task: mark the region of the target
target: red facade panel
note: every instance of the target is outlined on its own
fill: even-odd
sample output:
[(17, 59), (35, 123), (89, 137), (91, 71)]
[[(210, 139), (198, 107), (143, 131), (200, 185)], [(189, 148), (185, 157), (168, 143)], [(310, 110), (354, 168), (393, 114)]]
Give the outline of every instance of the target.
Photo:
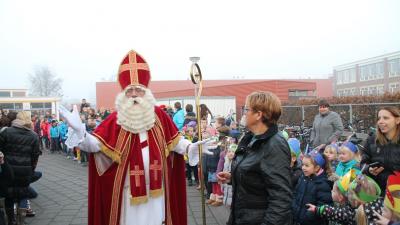
[[(270, 91), (274, 93), (283, 101), (288, 100), (288, 96), (289, 90), (303, 90), (316, 91), (316, 82), (304, 82), (284, 80), (249, 80), (217, 81), (209, 80), (204, 82), (202, 96), (236, 96), (236, 110), (238, 115), (241, 113), (241, 108), (245, 103), (246, 96), (255, 91)], [(193, 96), (194, 94), (193, 84), (188, 80), (183, 81), (152, 81), (150, 87), (153, 93), (156, 98), (166, 98), (182, 96)], [(115, 97), (120, 90), (120, 89), (116, 82), (98, 82), (96, 85), (96, 94), (97, 106), (100, 108), (114, 108), (114, 101)]]

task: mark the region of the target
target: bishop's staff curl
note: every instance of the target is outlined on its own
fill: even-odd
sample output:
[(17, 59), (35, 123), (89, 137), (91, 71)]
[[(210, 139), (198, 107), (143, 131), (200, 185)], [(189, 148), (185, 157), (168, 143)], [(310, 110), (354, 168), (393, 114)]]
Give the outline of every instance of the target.
[[(198, 137), (199, 141), (203, 140), (202, 139), (201, 122), (200, 103), (200, 99), (202, 91), (202, 74), (199, 65), (196, 63), (201, 59), (198, 57), (189, 57), (192, 62), (192, 63), (190, 71), (190, 76), (192, 81), (195, 86), (195, 95), (196, 111), (197, 123)], [(203, 153), (202, 145), (199, 145), (199, 165), (198, 163), (199, 168), (200, 178), (200, 183), (199, 181), (200, 186), (202, 210), (202, 217), (203, 225), (206, 225), (205, 205), (204, 188), (205, 187), (203, 174), (202, 159), (202, 151)]]

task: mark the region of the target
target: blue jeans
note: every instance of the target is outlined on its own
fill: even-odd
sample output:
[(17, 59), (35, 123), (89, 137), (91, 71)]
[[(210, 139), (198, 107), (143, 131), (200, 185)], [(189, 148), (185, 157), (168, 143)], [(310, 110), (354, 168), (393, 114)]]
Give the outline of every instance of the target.
[[(36, 198), (38, 194), (30, 185), (28, 188), (29, 196), (29, 198), (25, 198), (20, 200), (19, 204), (19, 208), (27, 208), (28, 206), (28, 199), (35, 198)], [(38, 180), (42, 177), (42, 173), (39, 171), (35, 171), (32, 177), (31, 183), (32, 183)]]

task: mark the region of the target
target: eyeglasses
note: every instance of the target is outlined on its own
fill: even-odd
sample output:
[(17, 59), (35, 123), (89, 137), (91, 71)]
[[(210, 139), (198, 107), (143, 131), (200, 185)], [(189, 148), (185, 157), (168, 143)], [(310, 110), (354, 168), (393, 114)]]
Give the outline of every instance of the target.
[(328, 108), (328, 106), (324, 105), (320, 105), (319, 108)]
[(243, 112), (244, 112), (245, 115), (248, 111), (254, 111), (252, 109), (248, 108), (244, 108)]

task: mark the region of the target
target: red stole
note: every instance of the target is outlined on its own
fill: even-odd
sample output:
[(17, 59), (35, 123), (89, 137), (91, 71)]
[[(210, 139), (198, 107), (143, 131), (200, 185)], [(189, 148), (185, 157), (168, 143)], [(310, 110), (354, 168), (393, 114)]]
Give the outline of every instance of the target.
[[(139, 175), (144, 168), (139, 165), (135, 159), (132, 164), (131, 159), (136, 153), (141, 159), (141, 147), (139, 143), (139, 135), (131, 135), (116, 124), (116, 113), (114, 112), (107, 117), (94, 132), (94, 136), (101, 142), (101, 152), (111, 158), (114, 162), (109, 169), (102, 174), (98, 172), (94, 158), (92, 154), (90, 155), (89, 172), (89, 202), (88, 206), (89, 210), (88, 215), (89, 225), (118, 225), (121, 207), (123, 186), (127, 172), (135, 172), (130, 177), (131, 187), (134, 187), (132, 198), (133, 203), (139, 203), (145, 199), (140, 197), (146, 196), (141, 188), (136, 188), (136, 184), (135, 171), (138, 172), (140, 187), (145, 181), (144, 175)], [(148, 131), (148, 139), (149, 151), (158, 150), (160, 161), (158, 161), (157, 155), (150, 156), (150, 197), (164, 194), (165, 200), (166, 219), (165, 223), (168, 225), (187, 225), (185, 173), (185, 164), (182, 156), (171, 151), (179, 141), (178, 131), (169, 116), (159, 108), (155, 106), (155, 111), (157, 116), (157, 120), (154, 127)], [(163, 184), (164, 188), (164, 193), (160, 191)], [(138, 161), (143, 164), (142, 160)]]

